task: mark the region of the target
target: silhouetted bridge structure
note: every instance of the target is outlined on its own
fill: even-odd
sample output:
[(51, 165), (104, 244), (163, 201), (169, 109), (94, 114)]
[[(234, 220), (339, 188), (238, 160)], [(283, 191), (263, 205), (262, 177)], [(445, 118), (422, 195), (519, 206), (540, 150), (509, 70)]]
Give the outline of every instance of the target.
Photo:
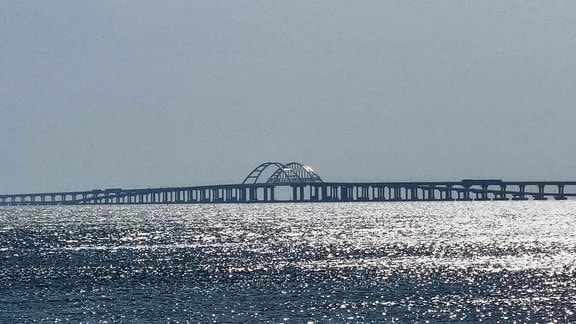
[(138, 189), (128, 189), (114, 188), (83, 191), (0, 195), (0, 206), (19, 205), (89, 205), (112, 204), (186, 204), (303, 202), (355, 202), (378, 201), (418, 201), (525, 200), (531, 199), (538, 200), (554, 199), (561, 200), (576, 197), (576, 181), (505, 181), (498, 179), (469, 179), (452, 182), (325, 182), (308, 166), (294, 162), (285, 164), (277, 162), (265, 162), (251, 171), (241, 184), (234, 184)]

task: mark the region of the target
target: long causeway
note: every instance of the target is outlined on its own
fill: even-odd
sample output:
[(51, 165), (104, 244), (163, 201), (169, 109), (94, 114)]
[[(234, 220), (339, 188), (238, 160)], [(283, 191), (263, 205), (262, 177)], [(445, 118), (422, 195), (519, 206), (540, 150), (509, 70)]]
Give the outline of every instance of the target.
[(576, 181), (504, 181), (500, 179), (467, 179), (455, 182), (325, 182), (308, 166), (294, 162), (285, 164), (277, 162), (266, 162), (257, 167), (239, 184), (137, 189), (128, 189), (114, 188), (83, 191), (55, 192), (0, 195), (0, 206), (25, 205), (90, 205), (113, 204), (205, 204), (228, 203), (329, 202), (405, 201), (429, 201), (512, 200), (544, 200), (548, 199), (563, 200), (576, 197)]

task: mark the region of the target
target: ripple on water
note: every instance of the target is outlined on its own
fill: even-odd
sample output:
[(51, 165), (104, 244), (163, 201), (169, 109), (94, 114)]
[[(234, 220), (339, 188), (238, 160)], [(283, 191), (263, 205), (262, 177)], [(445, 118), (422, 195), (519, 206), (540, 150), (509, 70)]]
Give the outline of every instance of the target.
[(350, 322), (411, 321), (575, 321), (576, 217), (576, 201), (527, 202), (458, 202), (246, 205), (46, 207), (0, 208), (0, 319), (7, 321), (65, 320), (76, 321), (146, 321), (171, 319), (175, 321), (322, 321), (333, 320)]

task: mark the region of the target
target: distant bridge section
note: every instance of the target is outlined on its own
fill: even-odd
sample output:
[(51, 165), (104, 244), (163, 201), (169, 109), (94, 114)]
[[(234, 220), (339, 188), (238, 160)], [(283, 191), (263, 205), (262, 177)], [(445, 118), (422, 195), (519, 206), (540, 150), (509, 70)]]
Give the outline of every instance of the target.
[(563, 200), (576, 197), (576, 181), (506, 181), (499, 179), (466, 179), (455, 182), (324, 182), (311, 167), (297, 162), (284, 163), (276, 162), (265, 162), (253, 169), (240, 184), (138, 189), (128, 189), (114, 188), (85, 191), (21, 194), (8, 194), (0, 195), (0, 206), (21, 205), (91, 205), (114, 204), (189, 204), (246, 203), (309, 202), (356, 202), (379, 201), (468, 201), (548, 199)]

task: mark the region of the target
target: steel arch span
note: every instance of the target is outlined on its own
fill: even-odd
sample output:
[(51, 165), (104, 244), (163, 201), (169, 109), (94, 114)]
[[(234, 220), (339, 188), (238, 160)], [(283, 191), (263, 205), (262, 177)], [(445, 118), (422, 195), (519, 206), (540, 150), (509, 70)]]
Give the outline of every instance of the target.
[[(253, 169), (244, 180), (241, 184), (253, 184), (260, 183), (281, 184), (306, 183), (320, 183), (324, 181), (319, 176), (310, 166), (295, 162), (291, 162), (286, 164), (279, 162), (265, 162)], [(265, 171), (270, 168), (274, 170), (270, 176), (266, 179), (261, 179), (261, 177)]]

